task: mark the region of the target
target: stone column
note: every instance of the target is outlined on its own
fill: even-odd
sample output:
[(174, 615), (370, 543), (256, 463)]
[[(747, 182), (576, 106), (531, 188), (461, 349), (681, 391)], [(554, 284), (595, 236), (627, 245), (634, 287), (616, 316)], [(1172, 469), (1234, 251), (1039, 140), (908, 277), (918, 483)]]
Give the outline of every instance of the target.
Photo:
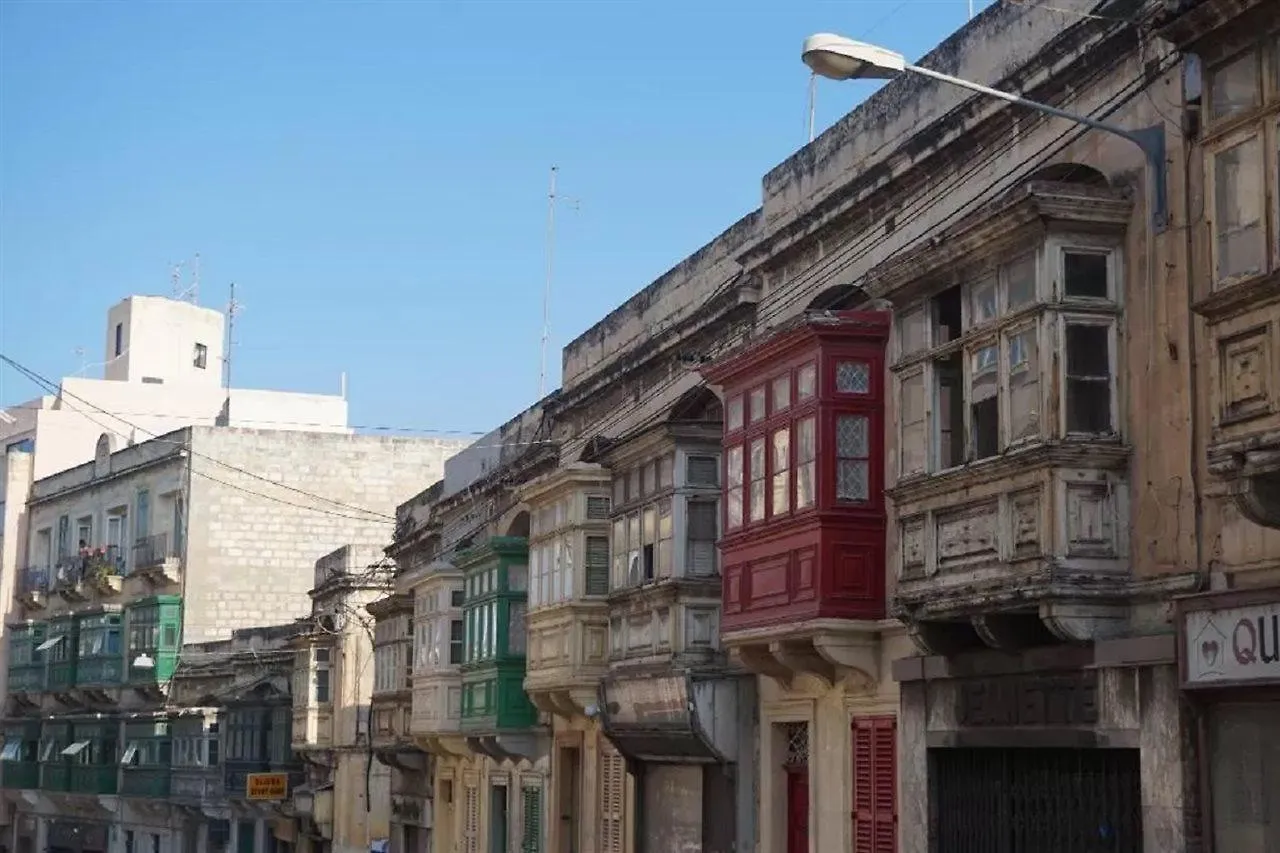
[(900, 684), (900, 704), (898, 720), (898, 809), (900, 853), (928, 853), (929, 810), (928, 803), (927, 704), (927, 681), (911, 681)]
[(1144, 849), (1166, 851), (1184, 850), (1185, 845), (1184, 795), (1186, 788), (1184, 783), (1183, 740), (1179, 682), (1176, 665), (1160, 665), (1143, 669), (1139, 675), (1140, 769), (1142, 796)]

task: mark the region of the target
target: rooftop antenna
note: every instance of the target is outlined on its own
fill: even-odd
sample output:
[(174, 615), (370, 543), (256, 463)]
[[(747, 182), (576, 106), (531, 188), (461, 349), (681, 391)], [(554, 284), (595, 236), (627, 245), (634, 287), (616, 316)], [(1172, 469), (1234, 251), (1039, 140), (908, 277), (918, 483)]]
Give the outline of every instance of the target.
[(553, 165), (550, 169), (550, 176), (548, 198), (546, 258), (546, 271), (543, 304), (543, 325), (541, 341), (540, 370), (538, 392), (538, 399), (542, 399), (545, 393), (547, 366), (547, 352), (549, 337), (549, 313), (554, 264), (555, 218), (556, 202), (562, 200), (568, 203), (576, 210), (579, 206), (578, 200), (557, 195), (556, 183), (558, 167)]
[(230, 284), (229, 299), (227, 307), (226, 339), (223, 358), (223, 375), (225, 390), (225, 401), (222, 415), (223, 421), (222, 426), (230, 426), (232, 367), (232, 351), (234, 344), (234, 329), (236, 315), (245, 307), (235, 299), (235, 282)]

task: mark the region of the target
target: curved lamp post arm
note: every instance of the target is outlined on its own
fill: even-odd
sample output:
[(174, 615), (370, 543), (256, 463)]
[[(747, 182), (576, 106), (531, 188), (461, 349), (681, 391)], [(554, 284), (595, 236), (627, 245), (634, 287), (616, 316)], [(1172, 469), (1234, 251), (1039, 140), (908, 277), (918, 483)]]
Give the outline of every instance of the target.
[(950, 84), (1056, 117), (1061, 118), (1125, 139), (1138, 147), (1145, 156), (1150, 184), (1150, 199), (1151, 225), (1160, 234), (1168, 225), (1166, 142), (1164, 126), (1160, 125), (1135, 131), (1131, 131), (1088, 117), (1068, 112), (1049, 105), (920, 66), (904, 63), (903, 70)]

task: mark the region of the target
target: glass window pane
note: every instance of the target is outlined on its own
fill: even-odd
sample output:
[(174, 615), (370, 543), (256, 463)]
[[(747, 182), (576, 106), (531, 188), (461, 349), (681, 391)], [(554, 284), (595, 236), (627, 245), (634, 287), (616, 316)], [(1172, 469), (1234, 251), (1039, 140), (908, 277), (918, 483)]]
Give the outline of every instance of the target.
[(900, 355), (904, 357), (922, 351), (926, 346), (926, 335), (927, 323), (926, 312), (922, 307), (906, 313), (899, 318), (898, 325), (899, 345)]
[(842, 361), (837, 364), (836, 379), (836, 390), (840, 393), (867, 394), (870, 390), (870, 367), (866, 362), (856, 361)]
[(726, 426), (729, 431), (737, 430), (742, 428), (744, 422), (743, 415), (743, 398), (740, 396), (735, 396), (729, 400), (726, 406)]
[(754, 521), (762, 520), (765, 515), (765, 497), (766, 453), (765, 442), (762, 437), (751, 442), (750, 475), (751, 482), (750, 487), (749, 520)]
[(1063, 270), (1064, 292), (1065, 296), (1103, 299), (1109, 298), (1109, 259), (1105, 253), (1070, 250), (1063, 252)]
[(903, 377), (900, 383), (900, 402), (899, 406), (900, 428), (899, 469), (901, 476), (925, 471), (927, 456), (927, 437), (924, 375), (921, 371), (910, 376)]
[(790, 511), (790, 433), (788, 429), (783, 429), (774, 433), (772, 439), (773, 466), (772, 491), (772, 514), (784, 514)]
[(994, 273), (984, 278), (972, 283), (969, 288), (970, 302), (970, 311), (969, 322), (970, 326), (976, 326), (988, 322), (997, 315), (997, 279)]
[(1040, 434), (1040, 410), (1038, 343), (1034, 327), (1008, 335), (1008, 348), (1010, 441), (1016, 441)]
[(970, 357), (970, 387), (969, 392), (971, 448), (975, 459), (989, 458), (999, 452), (999, 432), (998, 393), (999, 389), (998, 366), (998, 347), (993, 344), (973, 351)]
[(1263, 272), (1266, 264), (1264, 209), (1264, 171), (1260, 136), (1255, 136), (1237, 145), (1219, 152), (1214, 157), (1214, 221), (1216, 256), (1215, 280), (1220, 282), (1229, 279)]
[(1110, 331), (1107, 326), (1071, 324), (1066, 327), (1066, 392), (1067, 428), (1069, 432), (1084, 433), (1109, 433), (1113, 427), (1110, 390), (1111, 374), (1109, 345)]
[(864, 459), (869, 456), (868, 437), (868, 417), (861, 415), (842, 415), (837, 418), (836, 427), (836, 445), (837, 455), (841, 458), (860, 458)]
[(816, 491), (816, 420), (811, 417), (796, 422), (796, 447), (795, 451), (796, 489), (795, 505), (797, 509), (804, 509), (813, 505)]
[(837, 499), (843, 501), (866, 501), (869, 496), (868, 473), (868, 462), (863, 460), (840, 459), (837, 465)]
[(1212, 71), (1210, 85), (1211, 119), (1218, 120), (1253, 109), (1261, 102), (1259, 53), (1251, 51)]
[(764, 418), (766, 414), (765, 403), (765, 390), (762, 386), (751, 391), (749, 395), (749, 420), (754, 423)]
[(797, 371), (797, 399), (801, 401), (811, 398), (816, 395), (816, 365), (811, 363), (803, 366)]
[(784, 410), (789, 407), (790, 403), (791, 382), (790, 373), (773, 380), (772, 386), (773, 404), (773, 411), (777, 412)]
[(1032, 303), (1035, 299), (1036, 271), (1034, 254), (1027, 254), (1010, 262), (1003, 267), (1001, 273), (1004, 284), (1007, 308), (1013, 310)]

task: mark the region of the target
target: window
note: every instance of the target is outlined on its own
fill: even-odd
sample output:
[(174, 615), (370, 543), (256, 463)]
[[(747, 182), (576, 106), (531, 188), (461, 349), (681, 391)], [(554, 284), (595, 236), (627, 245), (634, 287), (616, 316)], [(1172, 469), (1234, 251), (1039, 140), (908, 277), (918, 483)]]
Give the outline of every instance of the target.
[(718, 471), (719, 461), (716, 456), (696, 455), (690, 455), (687, 461), (687, 476), (686, 481), (687, 485), (713, 488), (718, 487), (719, 483)]
[(463, 662), (464, 640), (464, 622), (460, 619), (453, 619), (449, 622), (450, 627), (449, 650), (448, 660), (450, 665), (458, 665)]
[(815, 364), (810, 363), (799, 368), (796, 375), (797, 400), (803, 402), (813, 398), (817, 393), (817, 373)]
[(790, 512), (790, 428), (782, 428), (772, 433), (771, 448), (773, 458), (772, 473), (771, 511), (773, 515), (784, 515)]
[(1067, 321), (1065, 332), (1065, 365), (1066, 427), (1068, 433), (1107, 433), (1112, 431), (1114, 423), (1112, 415), (1112, 383), (1111, 330), (1109, 326), (1092, 323)]
[(758, 387), (750, 391), (748, 396), (749, 406), (748, 418), (751, 423), (757, 422), (763, 419), (766, 415), (766, 395), (764, 387)]
[(608, 496), (587, 496), (586, 501), (586, 519), (590, 521), (607, 520), (610, 514), (610, 500)]
[(899, 476), (907, 476), (925, 471), (927, 463), (927, 455), (925, 451), (927, 444), (925, 391), (923, 370), (919, 370), (901, 377), (899, 381)]
[(869, 418), (864, 415), (839, 415), (836, 421), (836, 451), (837, 457), (836, 480), (836, 499), (844, 502), (865, 501), (869, 499)]
[(726, 430), (730, 432), (736, 431), (742, 429), (744, 422), (744, 405), (742, 396), (737, 396), (730, 399), (726, 406)]
[(590, 536), (586, 536), (585, 571), (585, 594), (589, 596), (599, 596), (608, 594), (609, 552), (609, 538), (604, 536)]
[[(1245, 50), (1213, 61), (1208, 71), (1205, 169), (1212, 207), (1210, 241), (1214, 283), (1218, 288), (1280, 268), (1280, 156), (1280, 41), (1273, 36)], [(1264, 85), (1264, 70), (1270, 81)]]
[(200, 343), (195, 343), (193, 355), (193, 366), (198, 369), (206, 369), (208, 352), (206, 344)]
[(326, 704), (331, 701), (330, 666), (330, 649), (317, 648), (313, 650), (314, 662), (312, 673), (312, 701), (316, 704)]
[[(1098, 237), (1048, 238), (1036, 252), (1022, 251), (977, 273), (962, 275), (964, 283), (936, 294), (919, 307), (905, 310), (899, 322), (899, 361), (891, 368), (896, 377), (898, 476), (903, 477), (946, 470), (998, 456), (1014, 447), (1059, 433), (1098, 434), (1115, 432), (1115, 319), (1119, 310), (1116, 271), (1122, 267), (1115, 248)], [(1068, 372), (1063, 357), (1061, 376), (1046, 384), (1045, 370), (1060, 367), (1056, 357), (1047, 367), (1040, 357), (1047, 341), (1057, 341), (1062, 305), (1087, 313), (1061, 327), (1063, 350), (1075, 349), (1078, 357)], [(928, 336), (921, 334), (918, 320), (906, 320), (928, 308)], [(1052, 270), (1053, 288), (1038, 286), (1038, 269)], [(1061, 422), (1045, 423), (1045, 409), (1067, 413)], [(1081, 361), (1085, 344), (1099, 346), (1088, 365)], [(1044, 399), (1046, 385), (1062, 395), (1060, 405)]]
[(726, 513), (726, 524), (729, 529), (734, 529), (742, 526), (743, 522), (744, 499), (743, 488), (744, 483), (743, 450), (742, 446), (735, 446), (728, 449), (726, 455), (727, 508)]
[(713, 575), (717, 573), (717, 551), (716, 547), (718, 506), (715, 500), (697, 499), (688, 501), (688, 547), (687, 562), (690, 575), (701, 576)]
[(455, 589), (450, 591), (450, 606), (454, 608), (460, 608), (463, 604), (465, 596), (465, 591), (461, 589)]
[(114, 331), (114, 357), (118, 357), (122, 355), (123, 349), (123, 323), (116, 323)]
[(797, 510), (802, 510), (813, 506), (816, 492), (816, 421), (813, 416), (796, 421), (796, 449), (795, 453), (796, 493), (795, 505)]
[(791, 392), (791, 378), (789, 372), (788, 374), (775, 378), (772, 383), (773, 412), (778, 412), (786, 410), (790, 406)]
[(766, 501), (765, 492), (767, 471), (766, 466), (766, 458), (765, 439), (761, 437), (750, 442), (750, 452), (749, 471), (750, 479), (748, 513), (748, 521), (755, 522), (763, 520), (765, 516), (765, 507)]
[(844, 394), (855, 394), (864, 395), (870, 393), (870, 364), (860, 361), (842, 361), (837, 364), (836, 373), (836, 392)]

